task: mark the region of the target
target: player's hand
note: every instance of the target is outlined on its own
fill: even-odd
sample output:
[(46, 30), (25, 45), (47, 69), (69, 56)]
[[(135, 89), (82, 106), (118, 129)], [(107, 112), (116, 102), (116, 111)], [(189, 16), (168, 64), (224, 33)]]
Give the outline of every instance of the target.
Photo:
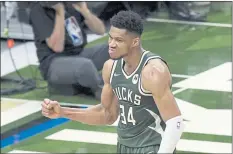
[(58, 102), (57, 101), (53, 101), (48, 99), (44, 99), (43, 103), (42, 104), (42, 114), (46, 117), (53, 119), (58, 118), (61, 116), (61, 108)]

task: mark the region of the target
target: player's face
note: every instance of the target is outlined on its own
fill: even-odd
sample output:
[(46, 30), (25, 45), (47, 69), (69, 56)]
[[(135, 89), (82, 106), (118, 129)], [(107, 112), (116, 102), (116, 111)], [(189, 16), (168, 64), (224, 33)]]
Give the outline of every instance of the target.
[(128, 55), (128, 54), (131, 50), (133, 46), (132, 45), (134, 40), (130, 34), (125, 29), (121, 29), (111, 26), (109, 33), (109, 38), (108, 42), (109, 46), (109, 54), (112, 59), (118, 59), (123, 58), (123, 57)]

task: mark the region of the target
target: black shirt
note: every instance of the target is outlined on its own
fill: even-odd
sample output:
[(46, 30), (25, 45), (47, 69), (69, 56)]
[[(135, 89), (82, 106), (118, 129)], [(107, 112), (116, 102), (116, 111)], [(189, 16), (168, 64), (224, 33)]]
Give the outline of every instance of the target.
[[(64, 51), (61, 53), (56, 53), (51, 50), (48, 46), (46, 42), (46, 39), (50, 37), (53, 31), (54, 26), (55, 22), (55, 10), (51, 8), (46, 7), (42, 7), (39, 2), (34, 2), (36, 3), (31, 4), (30, 21), (34, 33), (35, 45), (37, 49), (37, 54), (40, 64), (40, 69), (43, 77), (46, 79), (47, 74), (49, 66), (51, 62), (54, 57), (63, 56), (76, 55), (80, 53), (87, 42), (87, 38), (85, 33), (84, 30), (84, 17), (77, 11), (73, 8), (65, 8), (65, 34)], [(79, 32), (79, 35), (75, 35), (77, 31)]]

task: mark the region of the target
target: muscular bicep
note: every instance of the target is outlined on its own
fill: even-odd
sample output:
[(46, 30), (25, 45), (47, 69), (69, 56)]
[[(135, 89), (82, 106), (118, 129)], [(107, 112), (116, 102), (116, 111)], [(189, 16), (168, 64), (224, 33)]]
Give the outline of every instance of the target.
[(155, 60), (151, 62), (144, 68), (142, 78), (143, 86), (152, 93), (155, 102), (157, 106), (164, 121), (166, 121), (174, 117), (181, 115), (180, 111), (173, 95), (170, 88), (171, 82), (171, 76), (169, 71), (166, 65), (160, 60)]
[(107, 84), (105, 84), (102, 91), (101, 98), (101, 103), (103, 106), (105, 108), (110, 112), (115, 115), (117, 114), (118, 110), (118, 106), (117, 106), (118, 104), (117, 99), (115, 95), (112, 90), (111, 85)]
[(106, 120), (110, 122), (108, 123), (114, 123), (116, 120), (118, 116), (118, 104), (117, 99), (114, 94), (110, 85), (109, 84), (105, 84), (102, 91), (101, 98), (101, 103), (105, 110), (104, 111), (107, 116), (105, 117), (109, 118)]
[(164, 90), (163, 95), (161, 97), (157, 97), (155, 93), (153, 96), (153, 97), (157, 106), (162, 117), (164, 121), (166, 121), (174, 117), (181, 115), (181, 113), (174, 97), (169, 87), (168, 88)]
[(113, 63), (112, 60), (109, 60), (105, 62), (102, 74), (103, 75), (104, 85), (101, 96), (101, 105), (103, 106), (105, 114), (108, 119), (107, 120), (109, 124), (113, 123), (117, 120), (118, 116), (119, 108), (117, 99), (114, 93), (110, 83), (110, 76), (111, 68)]

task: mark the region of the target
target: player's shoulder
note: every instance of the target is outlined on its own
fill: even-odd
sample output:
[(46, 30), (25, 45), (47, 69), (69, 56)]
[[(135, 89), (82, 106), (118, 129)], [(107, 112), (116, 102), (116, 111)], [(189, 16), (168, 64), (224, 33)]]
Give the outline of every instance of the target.
[(167, 66), (165, 62), (161, 59), (159, 58), (155, 58), (157, 59), (152, 59), (148, 61), (148, 62), (143, 69), (144, 72), (151, 71), (155, 71), (159, 73), (160, 74), (161, 74), (165, 73), (169, 71)]
[(106, 81), (109, 81), (110, 79), (110, 77), (112, 69), (114, 62), (114, 60), (110, 59), (108, 60), (104, 63), (104, 64), (102, 72), (103, 79)]
[(157, 78), (155, 79), (162, 79), (160, 80), (169, 79), (170, 77), (170, 73), (168, 67), (165, 62), (161, 59), (159, 58), (155, 58), (157, 59), (152, 59), (148, 61), (148, 62), (145, 66), (142, 71), (142, 76), (146, 76), (152, 73), (153, 73), (153, 76)]
[(111, 69), (114, 63), (114, 60), (110, 59), (108, 59), (104, 64), (103, 69), (107, 69), (107, 70)]

